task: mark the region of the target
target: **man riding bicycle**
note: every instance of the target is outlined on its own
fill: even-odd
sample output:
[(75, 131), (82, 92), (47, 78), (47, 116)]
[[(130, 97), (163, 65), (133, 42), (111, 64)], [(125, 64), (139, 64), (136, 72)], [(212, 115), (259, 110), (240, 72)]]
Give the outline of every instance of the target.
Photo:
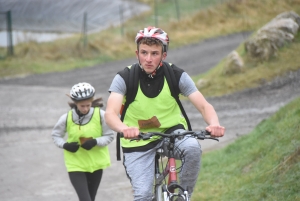
[[(172, 91), (175, 86), (169, 81), (171, 76), (177, 85), (179, 93), (188, 98), (202, 115), (207, 124), (206, 130), (210, 132), (212, 137), (222, 137), (225, 131), (224, 127), (220, 126), (218, 117), (213, 107), (198, 90), (193, 81), (187, 73), (173, 64), (165, 62), (169, 43), (169, 38), (166, 32), (159, 28), (153, 27), (147, 27), (137, 33), (135, 40), (137, 46), (136, 55), (138, 63), (127, 67), (115, 76), (109, 89), (110, 95), (108, 99), (105, 117), (108, 125), (117, 132), (122, 132), (124, 136), (121, 140), (123, 155), (123, 163), (124, 167), (133, 189), (134, 201), (151, 201), (152, 197), (152, 190), (154, 174), (154, 162), (156, 150), (164, 145), (164, 142), (156, 138), (145, 141), (130, 141), (130, 139), (135, 138), (142, 132), (162, 132), (167, 133), (184, 131), (190, 129), (189, 121), (178, 98), (174, 96)], [(202, 151), (200, 145), (196, 139), (185, 137), (187, 138), (176, 142), (175, 146), (179, 148), (180, 152), (175, 153), (178, 159), (180, 154), (184, 154), (185, 160), (180, 176), (181, 185), (185, 188), (189, 187), (189, 195), (191, 195), (195, 186), (200, 169), (201, 155)], [(133, 100), (128, 104), (129, 99), (133, 97)], [(136, 94), (132, 95), (133, 90)]]

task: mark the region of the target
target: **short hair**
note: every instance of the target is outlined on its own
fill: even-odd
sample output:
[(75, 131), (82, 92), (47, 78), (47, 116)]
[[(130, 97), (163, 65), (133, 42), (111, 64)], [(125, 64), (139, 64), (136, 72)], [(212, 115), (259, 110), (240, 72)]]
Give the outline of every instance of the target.
[(149, 37), (145, 37), (141, 39), (140, 40), (137, 45), (137, 50), (139, 50), (139, 46), (140, 44), (144, 44), (149, 46), (158, 45), (162, 47), (162, 52), (164, 52), (164, 46), (162, 42), (158, 39)]

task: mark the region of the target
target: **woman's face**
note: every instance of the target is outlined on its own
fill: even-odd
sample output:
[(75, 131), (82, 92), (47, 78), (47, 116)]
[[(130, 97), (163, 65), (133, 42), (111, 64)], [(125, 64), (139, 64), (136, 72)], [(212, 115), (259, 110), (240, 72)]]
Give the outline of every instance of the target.
[(146, 73), (150, 74), (151, 73), (157, 68), (161, 61), (165, 59), (166, 57), (166, 53), (162, 53), (162, 46), (158, 45), (154, 45), (150, 46), (145, 44), (140, 44), (139, 46), (139, 50), (136, 51), (136, 55), (139, 61)]
[(88, 113), (91, 107), (92, 103), (93, 102), (89, 99), (87, 100), (83, 100), (79, 102), (76, 103), (77, 108), (80, 112), (80, 113), (84, 115)]

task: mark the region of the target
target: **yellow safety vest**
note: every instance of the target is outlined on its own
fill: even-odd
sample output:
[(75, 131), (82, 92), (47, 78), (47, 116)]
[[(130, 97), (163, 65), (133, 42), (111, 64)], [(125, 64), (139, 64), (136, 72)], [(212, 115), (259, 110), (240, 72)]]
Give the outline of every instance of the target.
[[(104, 169), (110, 166), (111, 162), (110, 163), (110, 158), (109, 151), (107, 146), (103, 147), (96, 146), (90, 150), (86, 150), (80, 147), (77, 152), (73, 153), (66, 150), (64, 150), (65, 164), (68, 172), (80, 171), (83, 172), (89, 172), (91, 173), (95, 171), (100, 169)], [(72, 118), (72, 110), (68, 111), (67, 124), (67, 129), (68, 137), (67, 142), (76, 142), (80, 143), (79, 137), (90, 138), (90, 137), (95, 138), (102, 136), (102, 127), (100, 119), (100, 107), (95, 107), (92, 117), (88, 123), (84, 125), (79, 125), (75, 123)]]
[[(162, 90), (157, 97), (149, 98), (143, 94), (143, 93), (139, 85), (139, 87), (135, 99), (129, 106), (126, 112), (123, 122), (128, 126), (133, 127), (137, 127), (143, 132), (147, 132), (151, 131), (162, 132), (176, 125), (181, 124), (187, 129), (187, 123), (175, 99), (172, 97), (166, 78), (164, 78), (164, 85)], [(145, 141), (141, 140), (137, 142), (138, 141), (132, 141), (122, 138), (121, 143), (122, 147), (128, 148), (133, 147), (143, 146), (149, 143), (158, 139), (159, 138), (153, 138), (149, 140)]]

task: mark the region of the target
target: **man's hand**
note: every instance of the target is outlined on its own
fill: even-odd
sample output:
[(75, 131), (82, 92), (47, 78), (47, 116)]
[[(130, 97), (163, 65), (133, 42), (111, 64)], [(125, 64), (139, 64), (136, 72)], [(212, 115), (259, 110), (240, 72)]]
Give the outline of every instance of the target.
[(136, 137), (138, 136), (140, 132), (138, 128), (134, 127), (130, 127), (123, 129), (122, 132), (124, 136), (125, 140), (126, 139), (138, 138)]
[(211, 133), (211, 137), (223, 137), (225, 132), (225, 127), (224, 127), (217, 125), (210, 125), (206, 127), (206, 130)]

